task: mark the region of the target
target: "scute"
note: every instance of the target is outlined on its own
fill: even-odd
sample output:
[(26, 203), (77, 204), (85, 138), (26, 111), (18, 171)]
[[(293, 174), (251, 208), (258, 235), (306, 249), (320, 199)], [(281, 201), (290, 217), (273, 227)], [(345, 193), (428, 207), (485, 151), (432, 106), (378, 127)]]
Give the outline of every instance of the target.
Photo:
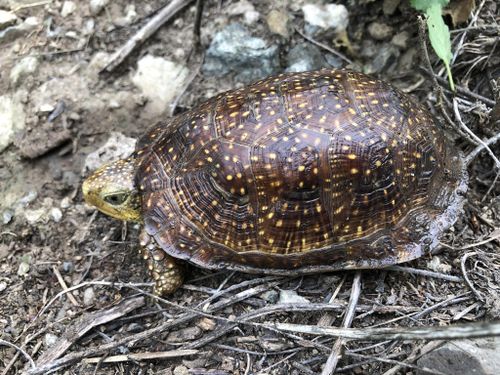
[(139, 142), (136, 154), (142, 159), (136, 177), (141, 193), (145, 228), (169, 254), (209, 268), (226, 268), (275, 274), (304, 273), (338, 269), (380, 267), (416, 258), (437, 245), (439, 235), (454, 223), (461, 208), (466, 187), (467, 176), (461, 155), (449, 144), (431, 115), (407, 96), (386, 83), (352, 71), (323, 70), (314, 72), (284, 74), (259, 81), (247, 87), (222, 94), (175, 118), (167, 124), (157, 124)]

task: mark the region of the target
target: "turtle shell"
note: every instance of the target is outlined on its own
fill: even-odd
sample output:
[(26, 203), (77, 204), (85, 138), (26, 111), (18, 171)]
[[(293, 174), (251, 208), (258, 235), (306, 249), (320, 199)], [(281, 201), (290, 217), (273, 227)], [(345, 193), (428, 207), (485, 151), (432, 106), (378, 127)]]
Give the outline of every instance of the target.
[(140, 160), (136, 175), (136, 183), (140, 192), (145, 229), (168, 254), (207, 268), (223, 268), (271, 274), (310, 273), (338, 269), (377, 268), (418, 258), (436, 246), (440, 235), (453, 224), (462, 208), (466, 187), (467, 175), (462, 156), (448, 142), (439, 126), (428, 111), (405, 94), (386, 83), (357, 72), (341, 70), (322, 70), (313, 72), (284, 74), (264, 79), (246, 87), (221, 94), (165, 123), (158, 123), (139, 140), (136, 155)]

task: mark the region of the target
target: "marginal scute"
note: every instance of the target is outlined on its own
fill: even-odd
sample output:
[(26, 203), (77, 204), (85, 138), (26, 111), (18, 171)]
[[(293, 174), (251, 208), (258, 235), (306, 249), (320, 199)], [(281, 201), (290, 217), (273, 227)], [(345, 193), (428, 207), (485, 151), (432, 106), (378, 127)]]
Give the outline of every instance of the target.
[(156, 124), (139, 140), (136, 154), (140, 161), (136, 175), (136, 183), (140, 188), (143, 218), (146, 230), (168, 254), (208, 268), (224, 268), (276, 274), (302, 273), (351, 268), (376, 268), (413, 259), (435, 247), (441, 234), (454, 223), (462, 206), (467, 178), (461, 155), (450, 145), (432, 116), (408, 96), (382, 81), (351, 71), (324, 70), (313, 72), (284, 74), (259, 81), (247, 87), (221, 94), (165, 123)]

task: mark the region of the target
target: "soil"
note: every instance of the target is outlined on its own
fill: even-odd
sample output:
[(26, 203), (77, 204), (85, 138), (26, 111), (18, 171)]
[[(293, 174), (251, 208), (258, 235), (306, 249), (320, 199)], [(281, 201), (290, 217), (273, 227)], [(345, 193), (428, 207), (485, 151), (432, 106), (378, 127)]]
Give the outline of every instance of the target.
[[(190, 268), (186, 284), (165, 302), (151, 297), (152, 285), (137, 249), (138, 225), (126, 225), (99, 214), (83, 202), (80, 190), (86, 156), (104, 144), (113, 130), (133, 138), (141, 134), (155, 121), (131, 78), (141, 57), (150, 54), (185, 64), (192, 73), (199, 69), (200, 51), (192, 49), (195, 5), (179, 13), (110, 74), (98, 74), (104, 58), (124, 44), (166, 2), (113, 0), (99, 15), (91, 15), (88, 2), (75, 1), (76, 9), (62, 18), (63, 1), (51, 1), (17, 10), (18, 18), (37, 17), (41, 24), (24, 37), (3, 44), (0, 53), (0, 92), (20, 97), (26, 114), (26, 128), (17, 134), (15, 142), (0, 154), (0, 227), (0, 340), (22, 347), (37, 364), (42, 355), (68, 339), (73, 345), (59, 356), (69, 360), (52, 369), (59, 374), (319, 374), (336, 339), (330, 337), (292, 334), (252, 324), (277, 322), (341, 326), (352, 283), (354, 272), (341, 272), (293, 278), (274, 278)], [(494, 160), (484, 151), (469, 166), (470, 183), (463, 215), (441, 240), (442, 244), (435, 252), (403, 266), (438, 273), (432, 277), (404, 271), (375, 270), (362, 272), (362, 290), (353, 324), (353, 328), (435, 326), (496, 319), (500, 318), (498, 236), (500, 225), (500, 192)], [(390, 62), (373, 74), (410, 93), (439, 117), (458, 147), (467, 155), (476, 147), (469, 135), (445, 119), (446, 113), (457, 123), (446, 81), (442, 84), (445, 100), (441, 103), (430, 76), (423, 71), (429, 68), (419, 49), (417, 14), (407, 5), (401, 4), (389, 15), (390, 5), (399, 1), (346, 1), (350, 23), (342, 43), (326, 33), (316, 39), (348, 56), (356, 69), (371, 68), (378, 49), (385, 45), (399, 45)], [(488, 139), (500, 131), (498, 103), (492, 112), (492, 105), (499, 96), (500, 64), (498, 57), (498, 11), (494, 1), (483, 1), (475, 7), (476, 20), (454, 25), (452, 16), (445, 16), (452, 29), (452, 46), (457, 55), (452, 65), (456, 85), (468, 90), (457, 93), (462, 121), (481, 139)], [(416, 373), (415, 360), (425, 351), (426, 343), (395, 340), (378, 342), (366, 341), (347, 341), (336, 371), (347, 373)], [(249, 26), (253, 34), (279, 45), (281, 56), (304, 39), (293, 31), (288, 39), (270, 32), (264, 17), (275, 7), (291, 16), (293, 26), (303, 30), (302, 1), (251, 2), (261, 18)], [(176, 113), (187, 109), (218, 93), (242, 85), (231, 75), (217, 78), (198, 73), (178, 102)], [(204, 8), (201, 33), (202, 50), (206, 49), (215, 33), (230, 22), (243, 22), (243, 15), (228, 15), (227, 9), (234, 1), (210, 1)], [(339, 308), (330, 312), (320, 308), (293, 312), (285, 308), (243, 323), (244, 315), (278, 302), (281, 290), (292, 290), (311, 303), (339, 303)], [(139, 359), (114, 363), (86, 362), (84, 358), (170, 351), (194, 348), (198, 353), (166, 359)], [(23, 373), (30, 365), (21, 353), (0, 341), (0, 366), (9, 374)], [(90, 314), (102, 312), (140, 295), (147, 296), (133, 311), (94, 327)], [(17, 85), (12, 84), (8, 72), (26, 56), (38, 57), (38, 69)], [(156, 327), (164, 327), (160, 332), (107, 350), (105, 344)], [(136, 19), (129, 25), (117, 26), (131, 4), (135, 5)], [(434, 72), (446, 79), (442, 65), (430, 50)], [(88, 323), (89, 331), (81, 338), (74, 332), (80, 321)], [(168, 327), (168, 322), (194, 312), (193, 318)], [(397, 40), (391, 44), (391, 37), (404, 31), (409, 41)], [(72, 300), (62, 289), (73, 287)], [(446, 275), (461, 277), (451, 281)], [(86, 33), (92, 21), (95, 28)], [(498, 145), (491, 148), (498, 155)], [(64, 357), (79, 352), (74, 358)]]

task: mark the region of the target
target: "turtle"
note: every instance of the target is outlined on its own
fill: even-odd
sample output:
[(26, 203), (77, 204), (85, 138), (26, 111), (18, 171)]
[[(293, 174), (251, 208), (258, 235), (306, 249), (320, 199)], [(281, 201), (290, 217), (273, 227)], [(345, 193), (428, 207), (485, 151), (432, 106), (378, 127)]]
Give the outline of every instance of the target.
[(206, 269), (226, 269), (252, 273), (276, 275), (294, 275), (353, 269), (375, 269), (410, 261), (428, 253), (437, 246), (440, 236), (457, 220), (464, 203), (468, 177), (462, 153), (448, 139), (439, 123), (425, 107), (387, 82), (350, 70), (324, 70), (281, 74), (262, 79), (245, 87), (220, 94), (168, 120), (155, 123), (138, 141), (133, 156), (103, 166), (88, 177), (82, 185), (84, 199), (103, 213), (118, 219), (143, 223), (140, 238), (141, 252), (155, 281), (154, 293), (161, 295), (173, 293), (182, 283), (186, 262)]

